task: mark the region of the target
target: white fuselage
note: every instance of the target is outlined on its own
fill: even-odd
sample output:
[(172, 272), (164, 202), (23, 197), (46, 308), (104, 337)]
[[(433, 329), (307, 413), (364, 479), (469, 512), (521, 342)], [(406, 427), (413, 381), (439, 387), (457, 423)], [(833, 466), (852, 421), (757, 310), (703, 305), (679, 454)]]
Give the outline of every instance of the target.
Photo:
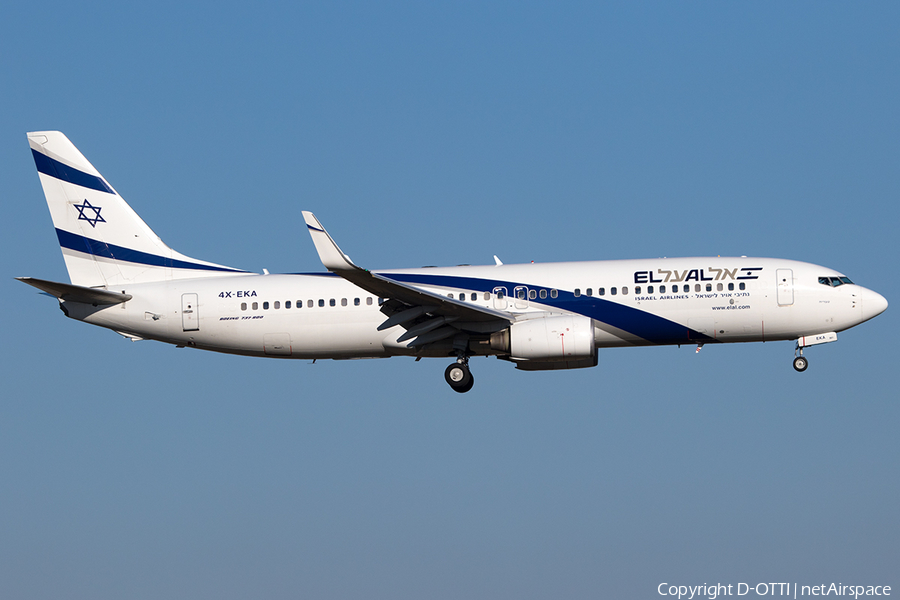
[[(551, 315), (577, 314), (592, 319), (595, 347), (722, 342), (742, 342), (785, 340), (847, 329), (877, 315), (885, 306), (883, 297), (858, 285), (822, 285), (819, 278), (843, 276), (834, 270), (812, 264), (780, 259), (706, 257), (408, 269), (377, 271), (379, 275), (478, 306), (504, 311), (517, 321)], [(326, 273), (266, 275), (244, 274), (126, 285), (110, 290), (131, 295), (130, 301), (107, 307), (62, 302), (68, 316), (118, 331), (129, 336), (235, 354), (295, 358), (359, 358), (417, 354), (417, 350), (398, 340), (407, 330), (399, 325), (380, 331), (377, 327), (386, 320), (377, 297), (334, 274)], [(447, 355), (439, 345), (419, 355)]]

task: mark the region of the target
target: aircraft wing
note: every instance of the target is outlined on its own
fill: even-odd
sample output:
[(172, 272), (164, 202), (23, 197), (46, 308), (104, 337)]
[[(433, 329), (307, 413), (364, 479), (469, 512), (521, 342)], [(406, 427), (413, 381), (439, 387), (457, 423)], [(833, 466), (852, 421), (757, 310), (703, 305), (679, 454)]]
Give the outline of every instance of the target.
[[(354, 264), (347, 255), (343, 253), (321, 224), (311, 212), (303, 211), (303, 215), (314, 244), (324, 267), (374, 295), (399, 301), (408, 307), (393, 314), (379, 329), (384, 329), (416, 319), (425, 313), (442, 319), (433, 319), (410, 329), (407, 335), (412, 334), (417, 326), (432, 327), (453, 323), (453, 328), (483, 333), (497, 331), (507, 326), (514, 319), (507, 313), (456, 300), (403, 283), (395, 281), (384, 275), (373, 273)], [(420, 345), (430, 329), (425, 329), (413, 345)]]

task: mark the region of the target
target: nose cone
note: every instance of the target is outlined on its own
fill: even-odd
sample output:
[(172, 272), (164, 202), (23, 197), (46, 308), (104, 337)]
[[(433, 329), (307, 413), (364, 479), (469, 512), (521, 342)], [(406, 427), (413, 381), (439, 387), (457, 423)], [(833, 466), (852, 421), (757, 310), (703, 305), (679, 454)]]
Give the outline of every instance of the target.
[(879, 294), (869, 289), (863, 288), (861, 295), (861, 308), (863, 321), (868, 320), (884, 312), (888, 306), (887, 300)]

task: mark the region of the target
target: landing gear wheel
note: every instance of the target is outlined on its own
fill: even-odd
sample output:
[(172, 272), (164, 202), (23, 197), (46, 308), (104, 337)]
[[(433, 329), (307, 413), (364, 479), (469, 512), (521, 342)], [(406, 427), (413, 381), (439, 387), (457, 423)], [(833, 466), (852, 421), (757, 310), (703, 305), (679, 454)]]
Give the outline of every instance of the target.
[(457, 390), (459, 393), (463, 393), (467, 392), (471, 390), (474, 384), (474, 377), (475, 376), (470, 373), (469, 381), (467, 385)]
[(465, 393), (471, 389), (474, 381), (470, 371), (465, 364), (457, 362), (449, 365), (445, 371), (445, 379), (454, 391), (461, 393)]
[(808, 360), (802, 356), (797, 356), (793, 361), (793, 368), (798, 372), (802, 372), (806, 370), (808, 366)]

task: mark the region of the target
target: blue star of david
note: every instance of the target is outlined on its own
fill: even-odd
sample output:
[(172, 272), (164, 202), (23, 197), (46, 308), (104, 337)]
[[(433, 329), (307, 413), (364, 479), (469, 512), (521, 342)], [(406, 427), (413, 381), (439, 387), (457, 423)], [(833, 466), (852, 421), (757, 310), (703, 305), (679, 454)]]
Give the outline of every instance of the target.
[[(86, 198), (82, 205), (73, 205), (79, 213), (77, 220), (84, 220), (91, 224), (92, 228), (95, 227), (98, 222), (105, 223), (106, 221), (100, 214), (101, 207), (96, 207), (90, 204)], [(86, 209), (94, 211), (94, 217), (85, 214)]]

